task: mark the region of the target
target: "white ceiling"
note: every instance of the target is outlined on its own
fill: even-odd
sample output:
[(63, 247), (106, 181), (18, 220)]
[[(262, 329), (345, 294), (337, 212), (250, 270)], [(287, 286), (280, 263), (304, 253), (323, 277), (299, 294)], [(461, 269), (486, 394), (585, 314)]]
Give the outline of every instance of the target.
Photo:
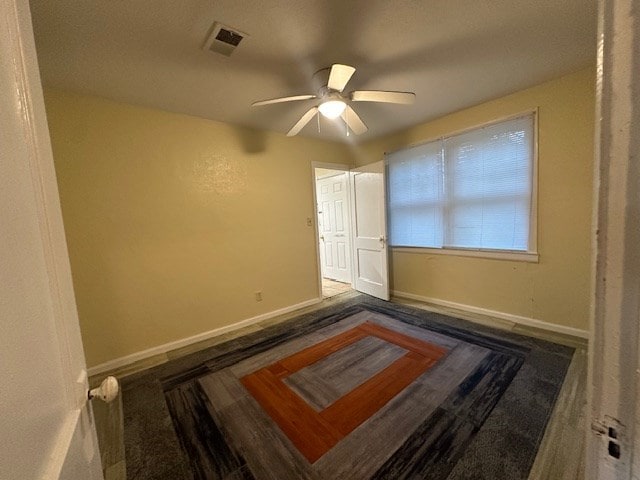
[[(364, 89), (414, 91), (418, 97), (414, 106), (360, 103), (353, 105), (370, 130), (358, 140), (367, 140), (471, 106), (595, 64), (596, 42), (596, 0), (147, 0), (31, 0), (31, 5), (40, 66), (45, 85), (250, 127), (285, 133), (314, 102), (307, 101), (250, 108), (254, 100), (315, 92), (311, 79), (314, 72), (333, 63), (351, 64), (358, 69), (345, 90)], [(200, 49), (213, 22), (219, 21), (249, 34), (230, 58)], [(300, 134), (328, 139), (346, 139), (344, 130), (324, 120), (319, 134), (317, 122), (311, 121)]]

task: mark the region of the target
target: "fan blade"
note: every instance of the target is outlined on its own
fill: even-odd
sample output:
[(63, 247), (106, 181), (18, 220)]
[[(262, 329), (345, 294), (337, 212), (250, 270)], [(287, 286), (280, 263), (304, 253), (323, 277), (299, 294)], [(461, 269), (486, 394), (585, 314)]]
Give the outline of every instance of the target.
[(335, 90), (339, 92), (343, 91), (346, 85), (355, 71), (355, 68), (350, 66), (339, 64), (334, 64), (331, 68), (328, 81), (327, 87), (330, 89)]
[(296, 96), (283, 97), (259, 101), (252, 103), (252, 106), (259, 106), (272, 104), (285, 102), (306, 100), (314, 99), (318, 97), (315, 95), (300, 95)]
[(347, 105), (346, 109), (341, 115), (342, 118), (355, 135), (359, 135), (365, 133), (368, 129), (368, 128), (361, 119), (349, 105)]
[(287, 133), (287, 136), (294, 136), (315, 116), (318, 111), (318, 107), (313, 107), (307, 111), (298, 121)]
[(410, 104), (414, 103), (416, 97), (415, 93), (409, 92), (385, 91), (352, 91), (349, 98), (353, 101), (378, 102), (401, 104)]

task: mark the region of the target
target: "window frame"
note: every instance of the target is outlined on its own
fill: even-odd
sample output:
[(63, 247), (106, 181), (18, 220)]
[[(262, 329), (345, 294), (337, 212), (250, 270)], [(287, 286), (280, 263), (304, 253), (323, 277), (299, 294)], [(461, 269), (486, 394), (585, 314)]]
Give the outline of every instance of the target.
[[(518, 118), (531, 115), (533, 119), (532, 183), (531, 188), (531, 196), (529, 218), (528, 250), (516, 250), (456, 247), (441, 247), (397, 246), (389, 245), (390, 249), (395, 252), (443, 255), (448, 255), (528, 262), (539, 263), (538, 242), (538, 163), (539, 121), (539, 108), (536, 107), (474, 125), (442, 135), (417, 142), (384, 153), (385, 168), (388, 176), (389, 160), (388, 155), (394, 153), (438, 141), (442, 142), (448, 138)], [(389, 216), (389, 190), (387, 187), (387, 196), (385, 203)]]

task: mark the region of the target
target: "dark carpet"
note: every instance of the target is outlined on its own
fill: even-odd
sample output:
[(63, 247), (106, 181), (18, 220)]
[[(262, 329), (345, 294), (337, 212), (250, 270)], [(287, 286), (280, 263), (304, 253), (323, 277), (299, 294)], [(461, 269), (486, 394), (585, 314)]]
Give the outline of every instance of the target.
[[(526, 479), (573, 353), (573, 349), (409, 307), (379, 301), (363, 295), (207, 349), (123, 379), (127, 473), (130, 479), (254, 479), (272, 478), (479, 479)], [(384, 319), (389, 317), (407, 330), (447, 349), (447, 354), (420, 377), (420, 382), (406, 388), (317, 460), (308, 461), (254, 398), (236, 385), (237, 379), (228, 373), (236, 371), (238, 378), (268, 364), (269, 355), (295, 344), (312, 345), (312, 339), (362, 315)], [(382, 369), (404, 352), (400, 347), (379, 342), (361, 346), (380, 356)], [(304, 376), (329, 371), (327, 366), (306, 373), (303, 369), (288, 378), (291, 385), (304, 390)], [(353, 352), (343, 351), (343, 362), (360, 347), (354, 343)], [(384, 356), (394, 355), (384, 364)], [(255, 362), (264, 357), (263, 365)]]

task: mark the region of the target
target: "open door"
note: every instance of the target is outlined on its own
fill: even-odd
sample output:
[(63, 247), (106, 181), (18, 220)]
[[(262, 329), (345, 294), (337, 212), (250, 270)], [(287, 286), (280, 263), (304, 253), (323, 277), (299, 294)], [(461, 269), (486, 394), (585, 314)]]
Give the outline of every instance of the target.
[(0, 423), (0, 479), (33, 479), (94, 480), (103, 479), (91, 408), (87, 401), (87, 378), (56, 181), (37, 63), (28, 0), (0, 0), (0, 312), (0, 409), (2, 416)]
[(353, 219), (353, 254), (354, 288), (359, 291), (384, 300), (389, 300), (387, 237), (385, 199), (385, 163), (381, 161), (351, 171), (350, 179)]

